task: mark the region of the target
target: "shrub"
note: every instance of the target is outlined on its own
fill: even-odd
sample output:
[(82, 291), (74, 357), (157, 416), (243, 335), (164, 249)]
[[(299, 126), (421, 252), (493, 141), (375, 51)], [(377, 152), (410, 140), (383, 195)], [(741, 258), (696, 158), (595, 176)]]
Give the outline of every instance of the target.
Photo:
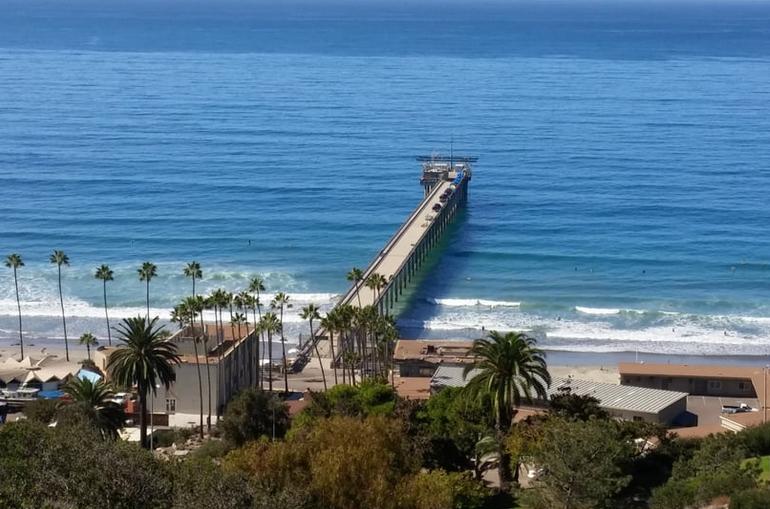
[(288, 427), (289, 419), (287, 406), (275, 395), (255, 389), (247, 389), (234, 398), (227, 407), (224, 417), (224, 421), (220, 424), (223, 432), (224, 439), (234, 446), (239, 446), (249, 441), (256, 440), (262, 436), (270, 436), (283, 437)]
[(427, 472), (421, 472), (407, 479), (398, 490), (399, 496), (398, 508), (409, 509), (478, 509), (483, 507), (489, 495), (489, 491), (478, 482), (473, 480), (467, 473), (450, 473), (440, 470), (434, 470)]
[(30, 421), (46, 424), (51, 423), (54, 419), (57, 409), (58, 402), (56, 400), (46, 399), (36, 399), (25, 406), (23, 413)]

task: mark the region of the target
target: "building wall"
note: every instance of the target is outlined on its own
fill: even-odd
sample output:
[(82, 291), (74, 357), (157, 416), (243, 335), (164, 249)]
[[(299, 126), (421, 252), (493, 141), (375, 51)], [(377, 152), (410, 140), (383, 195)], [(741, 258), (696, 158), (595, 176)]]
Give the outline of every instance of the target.
[(704, 395), (734, 397), (757, 397), (751, 379), (710, 379), (706, 377), (681, 377), (629, 375), (621, 374), (621, 384), (635, 386), (684, 392), (694, 395)]
[(687, 408), (687, 398), (685, 396), (657, 413), (650, 413), (627, 410), (606, 409), (612, 416), (620, 419), (629, 421), (638, 420), (666, 425), (672, 424), (674, 420), (685, 412)]
[(432, 377), (438, 367), (434, 364), (417, 360), (410, 360), (408, 361), (402, 361), (398, 363), (399, 373), (400, 377)]
[[(220, 364), (211, 359), (208, 375), (205, 362), (200, 364), (204, 418), (208, 414), (209, 374), (212, 399), (211, 415), (216, 415), (218, 410), (222, 413), (226, 405), (237, 393), (246, 388), (256, 386), (256, 342), (259, 338), (255, 333), (237, 344), (222, 357), (221, 364), (222, 379), (220, 384)], [(176, 381), (167, 389), (161, 387), (157, 389), (157, 395), (147, 403), (153, 404), (155, 413), (173, 413), (196, 414), (200, 412), (201, 391), (198, 384), (197, 364), (185, 362), (175, 367)], [(180, 343), (180, 350), (186, 352), (190, 345)]]

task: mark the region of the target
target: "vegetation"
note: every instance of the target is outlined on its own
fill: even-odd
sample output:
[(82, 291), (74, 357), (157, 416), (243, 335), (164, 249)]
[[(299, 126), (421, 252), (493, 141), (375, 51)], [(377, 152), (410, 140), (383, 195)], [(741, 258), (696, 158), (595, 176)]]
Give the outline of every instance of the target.
[(108, 265), (103, 264), (95, 270), (95, 278), (101, 280), (103, 284), (103, 296), (107, 329), (108, 337), (108, 345), (112, 346), (111, 338), (111, 334), (109, 318), (107, 298), (107, 281), (114, 281), (113, 272)]
[(147, 446), (146, 436), (147, 424), (146, 420), (147, 404), (147, 397), (151, 392), (154, 396), (159, 383), (168, 388), (175, 378), (174, 366), (180, 363), (180, 359), (176, 351), (176, 345), (165, 340), (162, 334), (162, 327), (156, 327), (157, 317), (149, 322), (142, 317), (123, 319), (117, 332), (122, 345), (111, 354), (108, 360), (107, 369), (115, 383), (125, 387), (136, 386), (139, 399), (140, 444)]
[(62, 286), (61, 277), (61, 270), (62, 266), (69, 266), (69, 258), (63, 251), (55, 250), (50, 256), (49, 260), (51, 264), (57, 265), (58, 275), (58, 286), (60, 298), (65, 346), (65, 352), (66, 360), (69, 361), (69, 354), (66, 318), (64, 307)]
[(98, 345), (98, 341), (95, 336), (88, 331), (80, 336), (79, 340), (79, 344), (86, 346), (87, 350), (87, 357), (88, 361), (91, 361), (91, 347)]
[(114, 395), (111, 387), (100, 380), (96, 382), (86, 379), (77, 377), (70, 380), (64, 387), (65, 394), (71, 399), (71, 403), (64, 403), (65, 406), (76, 406), (83, 416), (91, 423), (93, 428), (105, 437), (118, 438), (118, 431), (122, 428), (126, 417), (122, 407), (113, 401)]
[(515, 412), (522, 400), (532, 403), (533, 395), (544, 400), (547, 396), (546, 390), (551, 380), (546, 367), (545, 354), (536, 347), (536, 341), (522, 333), (512, 333), (502, 334), (492, 330), (487, 338), (476, 340), (468, 353), (477, 360), (466, 367), (463, 374), (467, 377), (474, 369), (476, 373), (469, 382), (465, 390), (472, 396), (485, 396), (491, 398), (496, 427), (500, 455), (499, 472), (502, 490), (506, 490), (511, 479), (517, 480), (518, 464), (513, 466), (513, 475), (511, 471), (511, 463), (503, 444), (506, 435), (510, 429)]
[(18, 269), (24, 266), (24, 263), (21, 256), (14, 253), (7, 256), (5, 262), (5, 266), (12, 269), (13, 271), (15, 290), (18, 312), (20, 355), (24, 358), (24, 349), (22, 325), (22, 317), (19, 292), (18, 279)]
[(282, 438), (288, 429), (288, 411), (286, 405), (275, 395), (254, 389), (247, 389), (236, 396), (228, 406), (221, 427), (226, 441), (236, 447), (251, 441), (260, 439), (261, 437)]

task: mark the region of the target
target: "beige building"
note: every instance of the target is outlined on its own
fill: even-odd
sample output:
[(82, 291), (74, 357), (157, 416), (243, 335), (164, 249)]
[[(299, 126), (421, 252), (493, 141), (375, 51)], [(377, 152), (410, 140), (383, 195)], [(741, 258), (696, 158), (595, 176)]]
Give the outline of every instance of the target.
[[(201, 397), (198, 381), (198, 367), (202, 381), (202, 394), (204, 405), (204, 417), (208, 412), (208, 391), (210, 383), (212, 398), (212, 417), (222, 411), (229, 401), (240, 391), (246, 388), (257, 386), (257, 351), (258, 335), (251, 331), (247, 334), (245, 330), (241, 331), (240, 340), (237, 329), (229, 326), (224, 328), (224, 341), (218, 347), (216, 327), (207, 323), (206, 332), (208, 339), (206, 346), (202, 341), (198, 342), (198, 354), (196, 358), (193, 334), (200, 335), (200, 327), (195, 329), (185, 328), (173, 335), (169, 340), (176, 344), (182, 362), (175, 368), (176, 380), (167, 390), (164, 386), (157, 388), (157, 394), (148, 401), (148, 406), (157, 414), (194, 416), (199, 414)], [(106, 373), (107, 358), (116, 347), (99, 348), (94, 357), (97, 366)], [(194, 422), (189, 419), (183, 422)]]
[(627, 385), (685, 392), (692, 395), (697, 395), (748, 398), (760, 397), (765, 385), (764, 370), (760, 368), (734, 366), (700, 365), (659, 364), (619, 363), (619, 372), (622, 385)]
[(401, 377), (431, 377), (440, 365), (464, 365), (474, 360), (467, 354), (474, 343), (472, 341), (450, 340), (398, 340), (394, 352), (394, 362)]

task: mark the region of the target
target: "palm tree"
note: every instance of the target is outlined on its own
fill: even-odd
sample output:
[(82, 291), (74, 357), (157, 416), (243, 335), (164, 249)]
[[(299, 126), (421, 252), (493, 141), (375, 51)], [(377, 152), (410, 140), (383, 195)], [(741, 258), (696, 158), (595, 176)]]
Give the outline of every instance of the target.
[(139, 419), (140, 429), (140, 442), (143, 447), (147, 445), (146, 435), (147, 427), (146, 417), (148, 392), (156, 396), (156, 387), (159, 381), (167, 390), (175, 379), (174, 367), (181, 362), (176, 345), (165, 339), (162, 326), (156, 327), (157, 317), (150, 321), (142, 317), (123, 319), (118, 328), (118, 335), (123, 344), (110, 354), (107, 363), (107, 370), (118, 385), (126, 387), (138, 386), (140, 413)]
[(111, 386), (100, 380), (93, 382), (89, 379), (74, 377), (63, 387), (63, 391), (72, 399), (72, 404), (79, 405), (92, 419), (102, 436), (114, 439), (118, 438), (118, 431), (122, 428), (126, 417), (123, 408), (112, 400), (114, 396)]
[(267, 334), (268, 358), (270, 367), (268, 373), (268, 384), (269, 390), (271, 393), (273, 389), (272, 368), (272, 335), (281, 330), (281, 324), (277, 316), (272, 312), (267, 312), (262, 318), (259, 325), (261, 330)]
[(373, 273), (366, 278), (365, 284), (368, 288), (372, 290), (374, 297), (373, 302), (379, 302), (380, 292), (387, 284), (387, 279), (382, 275), (377, 273)]
[(546, 366), (545, 353), (536, 347), (536, 340), (522, 333), (511, 332), (505, 334), (491, 330), (487, 338), (475, 340), (469, 354), (475, 361), (464, 368), (464, 377), (475, 369), (477, 374), (471, 378), (466, 388), (469, 394), (476, 396), (488, 395), (492, 402), (498, 436), (501, 447), (501, 458), (499, 465), (501, 487), (505, 488), (512, 478), (510, 458), (502, 446), (503, 437), (509, 430), (516, 411), (522, 400), (531, 402), (533, 394), (543, 400), (547, 398), (547, 388), (552, 381)]
[(108, 345), (112, 346), (111, 345), (111, 332), (110, 328), (108, 311), (107, 300), (107, 294), (106, 290), (107, 286), (107, 282), (113, 280), (113, 272), (108, 265), (103, 264), (95, 270), (95, 278), (103, 280), (103, 293), (105, 313), (106, 321), (107, 325), (108, 341)]
[(323, 360), (320, 355), (315, 337), (313, 326), (314, 320), (321, 318), (318, 306), (312, 303), (302, 309), (301, 318), (309, 321), (310, 331), (310, 340), (315, 350), (317, 358), (318, 358), (321, 371), (324, 388), (325, 392), (327, 389), (327, 385), (325, 373), (323, 365)]
[(56, 264), (58, 269), (58, 283), (62, 315), (64, 335), (66, 360), (69, 361), (68, 342), (66, 323), (66, 319), (64, 310), (62, 286), (61, 281), (61, 269), (62, 265), (69, 266), (69, 257), (62, 251), (58, 250), (54, 250), (49, 259), (51, 264)]
[(329, 335), (329, 341), (335, 385), (339, 384), (337, 373), (337, 359), (335, 354), (334, 341), (334, 334), (337, 329), (336, 315), (334, 310), (330, 310), (321, 320), (320, 325)]
[[(195, 321), (198, 311), (198, 303), (197, 299), (190, 297), (186, 297), (179, 306), (179, 310), (176, 314), (182, 317), (182, 324), (186, 323), (189, 324), (193, 343), (198, 381), (200, 408), (200, 424), (199, 435), (202, 439), (204, 426), (203, 421), (203, 414), (204, 402), (202, 388), (202, 383), (201, 364), (198, 347), (198, 343), (201, 339), (195, 333)], [(209, 379), (209, 396), (210, 394), (210, 377)]]
[[(261, 292), (265, 291), (264, 279), (258, 275), (251, 278), (248, 290), (256, 295), (254, 303), (258, 316), (254, 317), (255, 329), (262, 319), (261, 305)], [(265, 349), (264, 340), (264, 332), (260, 327), (259, 332), (259, 339), (257, 343), (257, 356), (258, 374), (257, 372), (258, 383), (261, 389), (263, 387), (262, 380), (260, 377), (265, 375), (261, 373), (262, 363)], [(260, 342), (262, 343), (261, 354), (260, 353)]]
[(147, 321), (150, 322), (150, 307), (149, 288), (150, 282), (157, 274), (157, 269), (156, 265), (148, 261), (142, 264), (138, 271), (140, 281), (146, 282), (146, 293), (147, 315)]
[(283, 371), (285, 387), (285, 394), (288, 394), (288, 370), (286, 353), (283, 320), (284, 307), (290, 307), (289, 300), (289, 296), (282, 292), (278, 292), (274, 297), (271, 303), (273, 309), (280, 308), (280, 333), (282, 348), (282, 353)]
[(195, 287), (196, 278), (198, 279), (202, 278), (202, 270), (200, 265), (197, 261), (192, 261), (186, 265), (183, 272), (184, 276), (192, 279), (192, 294), (194, 298), (196, 294)]
[(19, 325), (19, 333), (21, 357), (23, 360), (24, 356), (23, 336), (22, 329), (22, 316), (21, 312), (17, 273), (18, 269), (24, 266), (24, 262), (19, 254), (15, 253), (8, 255), (5, 261), (5, 266), (13, 270), (17, 304)]
[(85, 345), (87, 349), (88, 360), (91, 361), (91, 356), (90, 352), (92, 346), (95, 346), (99, 343), (95, 336), (88, 331), (80, 336), (79, 341), (79, 345)]
[(347, 280), (352, 282), (356, 291), (356, 295), (358, 300), (359, 309), (361, 306), (360, 295), (358, 291), (360, 283), (363, 279), (363, 272), (360, 268), (353, 267), (347, 274)]

